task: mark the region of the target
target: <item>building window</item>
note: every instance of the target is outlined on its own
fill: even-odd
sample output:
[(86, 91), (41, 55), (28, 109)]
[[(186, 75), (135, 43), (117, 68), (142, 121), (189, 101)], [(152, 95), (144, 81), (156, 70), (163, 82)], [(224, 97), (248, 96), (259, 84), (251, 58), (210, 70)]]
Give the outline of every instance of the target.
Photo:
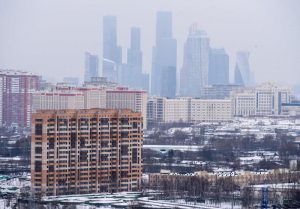
[(42, 128), (43, 128), (42, 124), (36, 124), (35, 127), (35, 135), (42, 135), (42, 131), (43, 133)]
[(128, 155), (128, 145), (121, 145), (121, 155)]
[(49, 171), (50, 172), (54, 172), (54, 166), (53, 165), (49, 166), (48, 172)]
[(35, 172), (41, 172), (42, 170), (42, 162), (40, 161), (35, 161)]
[(101, 125), (108, 125), (108, 123), (109, 119), (107, 118), (101, 118)]
[(42, 154), (42, 147), (35, 147), (35, 153), (38, 154)]
[(121, 125), (128, 125), (129, 123), (128, 124), (129, 120), (128, 118), (121, 118)]

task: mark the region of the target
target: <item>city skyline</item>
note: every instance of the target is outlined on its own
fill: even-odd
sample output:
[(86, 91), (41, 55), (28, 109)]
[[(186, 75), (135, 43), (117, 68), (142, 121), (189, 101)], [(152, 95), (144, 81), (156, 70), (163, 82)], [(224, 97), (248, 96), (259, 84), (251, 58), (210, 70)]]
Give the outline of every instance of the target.
[[(66, 16), (64, 8), (56, 8), (57, 2), (53, 1), (42, 4), (30, 0), (24, 4), (19, 1), (12, 1), (8, 2), (0, 1), (0, 25), (4, 32), (0, 34), (0, 64), (2, 68), (15, 68), (40, 74), (49, 77), (54, 76), (53, 71), (61, 73), (56, 75), (56, 79), (71, 75), (83, 78), (84, 70), (84, 52), (88, 51), (102, 58), (102, 18), (106, 15), (116, 15), (118, 23), (117, 28), (118, 32), (117, 43), (123, 48), (123, 64), (126, 59), (126, 51), (130, 46), (130, 27), (141, 27), (141, 48), (143, 55), (143, 72), (151, 72), (152, 48), (155, 43), (155, 15), (157, 11), (171, 11), (173, 15), (173, 37), (178, 41), (177, 68), (177, 78), (183, 61), (183, 44), (187, 36), (187, 29), (191, 23), (198, 22), (199, 28), (206, 31), (211, 41), (211, 48), (224, 48), (229, 56), (230, 80), (232, 84), (236, 57), (236, 52), (240, 50), (250, 51), (250, 67), (256, 76), (257, 84), (266, 81), (274, 81), (285, 84), (297, 85), (297, 77), (300, 73), (299, 66), (300, 47), (295, 42), (300, 33), (300, 27), (297, 23), (299, 3), (295, 1), (284, 3), (277, 1), (268, 1), (252, 3), (248, 2), (242, 4), (236, 1), (229, 1), (225, 3), (221, 3), (202, 1), (202, 6), (194, 8), (193, 4), (197, 5), (196, 1), (190, 1), (180, 8), (181, 3), (177, 2), (173, 4), (169, 1), (162, 3), (157, 1), (150, 5), (146, 4), (144, 6), (135, 1), (126, 1), (131, 5), (141, 6), (137, 13), (128, 15), (128, 6), (121, 9), (114, 8), (113, 2), (103, 4), (93, 1), (89, 4), (84, 4), (79, 1), (72, 6)], [(266, 13), (270, 14), (260, 21), (256, 20)], [(81, 18), (77, 23), (74, 15)], [(268, 10), (269, 6), (273, 7), (274, 11)], [(76, 14), (85, 13), (84, 17)], [(227, 14), (229, 10), (235, 12)], [(71, 2), (65, 1), (63, 5)]]
[(211, 208), (300, 208), (300, 21), (300, 0), (185, 0), (153, 0), (149, 1), (131, 0), (120, 1), (116, 0), (62, 0), (0, 0), (0, 208), (104, 208), (176, 208), (180, 209)]

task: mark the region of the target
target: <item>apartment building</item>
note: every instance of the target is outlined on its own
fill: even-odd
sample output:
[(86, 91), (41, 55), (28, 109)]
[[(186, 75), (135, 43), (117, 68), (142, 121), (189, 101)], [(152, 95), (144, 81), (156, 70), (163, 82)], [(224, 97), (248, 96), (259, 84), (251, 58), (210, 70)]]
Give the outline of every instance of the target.
[(191, 99), (190, 98), (186, 98), (182, 97), (184, 98), (180, 98), (170, 99), (164, 98), (163, 118), (163, 121), (167, 123), (170, 122), (180, 122), (178, 121), (185, 122), (189, 122), (190, 118), (190, 103)]
[(280, 115), (281, 113), (281, 107), (282, 103), (290, 103), (290, 89), (276, 85), (273, 83), (265, 83), (255, 88), (256, 94), (256, 98), (257, 102), (256, 109), (256, 114), (259, 115)]
[(143, 119), (144, 124), (144, 128), (146, 128), (147, 121), (146, 116), (147, 118), (147, 92), (142, 90), (131, 90), (127, 88), (121, 87), (116, 87), (118, 88), (111, 89), (107, 89), (106, 92), (106, 108), (127, 108), (132, 109), (132, 110), (137, 112), (141, 112)]
[(256, 96), (255, 91), (249, 91), (249, 90), (247, 91), (237, 92), (233, 94), (232, 99), (233, 97), (233, 103), (234, 115), (237, 116), (254, 116), (256, 113)]
[(231, 99), (193, 99), (189, 97), (181, 97), (173, 99), (162, 98), (160, 97), (157, 97), (148, 99), (148, 109), (147, 111), (148, 123), (153, 123), (151, 124), (162, 122), (166, 123), (175, 122), (187, 122), (191, 123), (206, 122), (214, 122), (229, 121), (233, 119), (233, 112), (232, 103)]
[(158, 123), (163, 122), (163, 110), (164, 98), (160, 97), (149, 97), (147, 103), (147, 123), (148, 127), (153, 127)]
[[(146, 124), (147, 110), (147, 92), (140, 90), (130, 90), (130, 89), (121, 87), (111, 88), (93, 86), (79, 87), (71, 87), (59, 86), (54, 90), (37, 92), (33, 94), (34, 111), (42, 109), (80, 109), (101, 108), (105, 108), (122, 109), (127, 108), (137, 112), (141, 112), (145, 124)], [(146, 128), (146, 125), (143, 126)]]
[(237, 116), (259, 116), (282, 115), (282, 104), (290, 103), (291, 92), (290, 89), (270, 83), (264, 83), (252, 89), (246, 89), (235, 92), (233, 92), (231, 96), (232, 98), (234, 109), (234, 114)]
[(206, 99), (208, 100), (202, 99), (191, 99), (190, 110), (190, 120), (192, 123), (203, 122), (212, 122), (231, 121), (233, 118), (233, 114), (232, 101), (229, 99)]
[(84, 94), (84, 107), (85, 109), (96, 108), (106, 108), (106, 92), (105, 88), (86, 87), (82, 87), (84, 88), (77, 88), (77, 92), (78, 91)]
[(30, 116), (32, 111), (32, 104), (31, 97), (32, 93), (38, 89), (39, 85), (39, 77), (36, 75), (28, 72), (16, 70), (8, 70), (0, 69), (0, 126), (10, 126), (25, 127), (29, 127), (31, 122)]
[(38, 195), (58, 195), (109, 192), (134, 191), (139, 190), (141, 182), (142, 164), (143, 122), (141, 114), (128, 109), (84, 109), (80, 110), (39, 110), (32, 115), (31, 171), (31, 182), (33, 192)]
[(55, 109), (84, 109), (85, 105), (85, 96), (83, 92), (75, 91), (70, 91), (66, 92), (62, 91), (38, 91), (33, 94), (32, 98), (32, 102), (33, 112), (44, 109), (54, 110)]

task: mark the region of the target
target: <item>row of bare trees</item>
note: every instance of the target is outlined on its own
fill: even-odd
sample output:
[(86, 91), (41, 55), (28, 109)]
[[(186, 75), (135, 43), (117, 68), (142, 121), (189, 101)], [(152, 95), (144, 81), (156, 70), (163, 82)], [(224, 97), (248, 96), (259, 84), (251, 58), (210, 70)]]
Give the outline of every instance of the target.
[[(243, 185), (239, 184), (231, 177), (221, 177), (209, 180), (206, 177), (196, 176), (172, 175), (166, 176), (150, 181), (148, 185), (144, 185), (148, 188), (158, 190), (162, 192), (164, 195), (157, 198), (174, 199), (186, 199), (189, 197), (199, 200), (205, 200), (209, 199), (218, 202), (224, 200), (231, 200), (235, 198), (239, 199), (246, 208), (254, 204), (258, 204), (261, 197), (261, 187), (254, 187), (255, 182), (251, 180), (248, 185)], [(300, 196), (300, 172), (287, 172), (285, 173), (276, 173), (268, 177), (265, 181), (266, 185), (269, 189), (269, 199), (272, 204), (282, 204), (282, 200), (299, 200)], [(265, 184), (258, 180), (257, 184)]]

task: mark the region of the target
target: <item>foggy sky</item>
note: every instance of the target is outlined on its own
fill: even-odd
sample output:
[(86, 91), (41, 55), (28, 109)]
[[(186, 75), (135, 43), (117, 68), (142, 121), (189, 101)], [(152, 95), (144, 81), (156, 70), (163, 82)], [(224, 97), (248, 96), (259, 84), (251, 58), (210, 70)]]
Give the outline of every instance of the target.
[(224, 48), (230, 57), (230, 73), (232, 82), (235, 63), (236, 52), (240, 50), (250, 50), (250, 67), (255, 73), (257, 83), (265, 81), (274, 81), (285, 84), (300, 84), (300, 1), (296, 0), (151, 0), (0, 0), (0, 68), (20, 69), (33, 72), (60, 80), (65, 76), (75, 76), (83, 78), (84, 72), (84, 52), (87, 51), (102, 56), (102, 16), (107, 15), (116, 15), (118, 19), (118, 44), (123, 47), (123, 62), (126, 62), (127, 49), (130, 45), (130, 27), (134, 26), (141, 27), (141, 45), (143, 53), (143, 61), (144, 71), (150, 72), (151, 68), (152, 50), (155, 38), (155, 25), (156, 11), (173, 11), (173, 36), (178, 40), (178, 62), (177, 69), (181, 70), (183, 58), (183, 45), (187, 37), (189, 26), (193, 23), (198, 23), (199, 28), (207, 32), (212, 47)]

